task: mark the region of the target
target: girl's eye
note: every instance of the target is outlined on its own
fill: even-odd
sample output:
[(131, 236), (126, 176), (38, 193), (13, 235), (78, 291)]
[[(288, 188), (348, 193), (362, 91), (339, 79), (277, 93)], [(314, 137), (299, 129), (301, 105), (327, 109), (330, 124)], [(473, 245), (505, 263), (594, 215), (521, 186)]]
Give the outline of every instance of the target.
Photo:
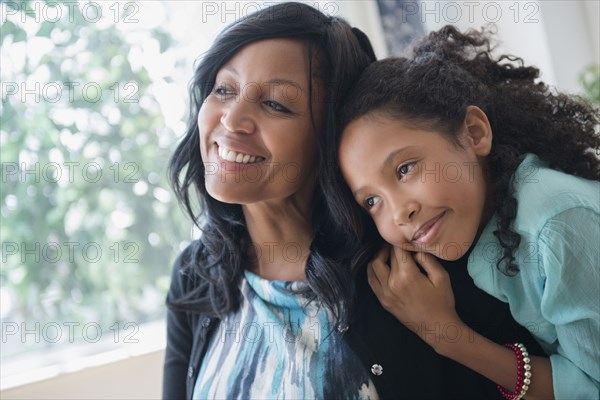
[(369, 210), (375, 206), (380, 200), (379, 197), (375, 196), (373, 196), (365, 199), (363, 205), (365, 209)]
[(397, 170), (397, 173), (398, 179), (402, 179), (404, 177), (412, 171), (416, 165), (415, 161), (410, 163), (404, 164), (399, 166)]
[(288, 113), (290, 112), (287, 108), (276, 102), (271, 100), (266, 100), (268, 101), (264, 101), (263, 105), (264, 104), (268, 107), (274, 110), (274, 111)]

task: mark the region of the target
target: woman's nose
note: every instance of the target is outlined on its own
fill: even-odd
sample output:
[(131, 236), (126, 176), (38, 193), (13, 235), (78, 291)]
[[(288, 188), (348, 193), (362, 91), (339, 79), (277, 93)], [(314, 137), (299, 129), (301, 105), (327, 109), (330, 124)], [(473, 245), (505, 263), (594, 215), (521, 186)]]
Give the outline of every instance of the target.
[(242, 133), (249, 134), (254, 132), (256, 128), (254, 120), (249, 105), (246, 100), (240, 98), (234, 100), (228, 107), (224, 109), (220, 121), (221, 124), (227, 131), (235, 133)]

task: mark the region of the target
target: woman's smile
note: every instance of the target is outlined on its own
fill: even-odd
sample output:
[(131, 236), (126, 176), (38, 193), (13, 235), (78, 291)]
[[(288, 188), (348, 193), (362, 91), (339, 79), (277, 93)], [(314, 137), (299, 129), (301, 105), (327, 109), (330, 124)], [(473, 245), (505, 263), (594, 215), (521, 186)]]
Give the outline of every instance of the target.
[(260, 156), (252, 155), (243, 152), (239, 152), (226, 147), (215, 144), (218, 154), (222, 161), (224, 161), (244, 164), (253, 163), (257, 163), (261, 162), (265, 160), (265, 158)]

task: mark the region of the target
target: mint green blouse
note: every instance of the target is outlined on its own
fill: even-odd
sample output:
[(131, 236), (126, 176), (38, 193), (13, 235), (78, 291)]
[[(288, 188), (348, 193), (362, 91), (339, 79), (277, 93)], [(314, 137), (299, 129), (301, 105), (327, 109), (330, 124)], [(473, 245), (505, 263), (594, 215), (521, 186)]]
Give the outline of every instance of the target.
[[(600, 182), (583, 179), (551, 169), (535, 155), (528, 154), (513, 176), (518, 207), (513, 229), (521, 235), (521, 242), (515, 254), (515, 261), (521, 271), (515, 276), (506, 276), (497, 269), (496, 263), (502, 254), (502, 248), (493, 233), (497, 222), (496, 215), (489, 221), (469, 257), (468, 270), (476, 285), (488, 293), (509, 304), (513, 316), (517, 322), (529, 329), (549, 356), (552, 368), (555, 399), (600, 399)], [(532, 369), (532, 381), (536, 372)]]

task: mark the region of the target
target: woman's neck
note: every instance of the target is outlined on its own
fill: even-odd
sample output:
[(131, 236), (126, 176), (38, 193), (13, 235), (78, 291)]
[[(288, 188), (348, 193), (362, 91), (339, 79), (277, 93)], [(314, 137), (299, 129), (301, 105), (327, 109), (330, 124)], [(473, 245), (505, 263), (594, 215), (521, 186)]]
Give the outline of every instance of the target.
[(251, 265), (250, 270), (263, 278), (271, 280), (302, 281), (306, 279), (305, 272), (305, 267), (308, 257), (312, 240), (312, 231), (310, 219), (310, 204), (297, 204), (290, 202), (276, 201), (278, 202), (263, 202), (242, 206), (247, 227), (251, 241), (254, 247), (253, 251), (255, 258)]

